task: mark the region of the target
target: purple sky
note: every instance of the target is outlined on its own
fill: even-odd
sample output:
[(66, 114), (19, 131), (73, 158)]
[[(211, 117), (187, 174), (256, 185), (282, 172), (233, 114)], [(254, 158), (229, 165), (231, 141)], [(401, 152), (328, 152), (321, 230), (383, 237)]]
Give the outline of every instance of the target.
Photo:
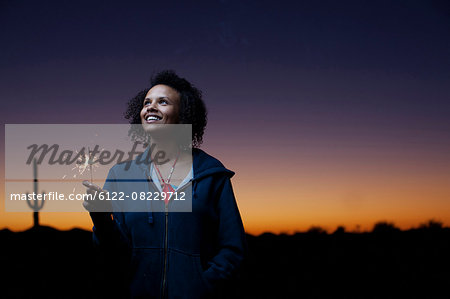
[[(1, 70), (0, 94), (2, 119), (5, 123), (60, 122), (120, 122), (125, 101), (147, 85), (151, 73), (157, 69), (172, 68), (205, 90), (206, 101), (214, 119), (220, 117), (246, 124), (271, 120), (296, 126), (302, 121), (336, 125), (423, 125), (449, 128), (448, 80), (450, 73), (450, 7), (443, 1), (311, 1), (307, 3), (276, 4), (272, 1), (209, 1), (193, 6), (184, 2), (146, 1), (142, 4), (114, 1), (2, 1), (0, 12), (0, 31), (2, 43), (0, 60)], [(232, 114), (221, 113), (232, 108)]]

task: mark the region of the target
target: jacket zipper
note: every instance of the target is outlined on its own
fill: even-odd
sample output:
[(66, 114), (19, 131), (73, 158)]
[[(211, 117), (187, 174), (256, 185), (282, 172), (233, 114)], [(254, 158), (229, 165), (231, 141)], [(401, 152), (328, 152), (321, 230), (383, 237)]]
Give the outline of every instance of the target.
[(164, 266), (163, 277), (163, 281), (162, 298), (164, 299), (165, 291), (166, 280), (167, 264), (167, 257), (168, 237), (168, 205), (169, 204), (165, 205), (165, 235), (164, 254)]
[[(163, 277), (163, 281), (162, 298), (164, 299), (166, 284), (167, 266), (167, 262), (168, 256), (167, 258), (168, 244), (168, 211), (171, 200), (169, 200), (169, 201), (165, 206), (165, 235), (164, 254), (164, 266)], [(192, 179), (190, 179), (188, 183), (179, 190), (176, 191), (177, 193), (186, 188), (191, 183)]]
[[(164, 298), (165, 292), (166, 271), (167, 259), (167, 248), (168, 236), (167, 238), (168, 230), (168, 207), (166, 204), (165, 209), (165, 231), (164, 250), (164, 259), (163, 278), (162, 293), (161, 298)], [(150, 184), (154, 187), (153, 190), (158, 190), (158, 189), (154, 183), (150, 175), (147, 175), (149, 183)]]
[[(162, 298), (164, 299), (165, 294), (165, 290), (167, 271), (167, 261), (168, 241), (168, 209), (169, 203), (172, 201), (169, 201), (165, 207), (165, 230), (164, 251), (164, 262), (163, 275)], [(175, 192), (179, 192), (189, 186), (193, 180), (194, 179), (190, 179), (186, 185), (181, 188), (181, 189)], [(158, 189), (149, 175), (148, 174), (149, 183), (151, 183), (156, 191)]]

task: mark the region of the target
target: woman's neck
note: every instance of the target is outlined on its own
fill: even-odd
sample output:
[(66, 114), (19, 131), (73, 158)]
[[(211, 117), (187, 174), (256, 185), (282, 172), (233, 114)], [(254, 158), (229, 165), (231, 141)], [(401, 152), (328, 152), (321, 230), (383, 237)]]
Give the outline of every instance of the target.
[(178, 156), (179, 152), (179, 146), (175, 139), (169, 138), (158, 139), (152, 138), (150, 142), (150, 147), (152, 150), (152, 161), (158, 165), (161, 165), (174, 160)]

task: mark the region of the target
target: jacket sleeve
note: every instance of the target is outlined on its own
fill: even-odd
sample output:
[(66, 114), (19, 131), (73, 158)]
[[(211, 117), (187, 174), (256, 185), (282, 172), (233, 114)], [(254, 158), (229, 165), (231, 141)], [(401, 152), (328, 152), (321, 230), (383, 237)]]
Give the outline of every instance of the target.
[(219, 221), (217, 241), (219, 248), (218, 253), (208, 262), (209, 268), (204, 272), (204, 276), (211, 291), (223, 288), (228, 280), (235, 279), (248, 253), (248, 247), (242, 220), (240, 214), (233, 191), (230, 178), (227, 176), (222, 181), (217, 193), (218, 199), (217, 205), (219, 216)]
[[(101, 248), (128, 250), (129, 246), (129, 237), (124, 222), (124, 216), (122, 212), (91, 212), (90, 215), (94, 225), (93, 228), (93, 236), (94, 246)], [(117, 187), (116, 176), (112, 167), (102, 189), (112, 192), (118, 192)]]

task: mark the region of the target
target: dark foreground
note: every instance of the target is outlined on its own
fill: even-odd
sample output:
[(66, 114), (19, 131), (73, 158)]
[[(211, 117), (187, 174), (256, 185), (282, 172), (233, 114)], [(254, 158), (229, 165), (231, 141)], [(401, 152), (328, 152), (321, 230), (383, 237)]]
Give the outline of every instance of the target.
[[(450, 229), (432, 225), (418, 229), (400, 231), (391, 227), (381, 225), (370, 233), (347, 233), (341, 230), (329, 235), (317, 229), (293, 235), (282, 235), (264, 234), (257, 237), (248, 235), (250, 255), (244, 268), (236, 291), (230, 291), (229, 298), (446, 298), (450, 298)], [(47, 227), (16, 233), (6, 230), (0, 231), (0, 238), (2, 250), (1, 261), (3, 276), (0, 298), (103, 298), (120, 297), (120, 282), (122, 278), (115, 272), (118, 268), (110, 263), (110, 258), (101, 256), (93, 247), (91, 241), (91, 233), (83, 230), (60, 231)]]

